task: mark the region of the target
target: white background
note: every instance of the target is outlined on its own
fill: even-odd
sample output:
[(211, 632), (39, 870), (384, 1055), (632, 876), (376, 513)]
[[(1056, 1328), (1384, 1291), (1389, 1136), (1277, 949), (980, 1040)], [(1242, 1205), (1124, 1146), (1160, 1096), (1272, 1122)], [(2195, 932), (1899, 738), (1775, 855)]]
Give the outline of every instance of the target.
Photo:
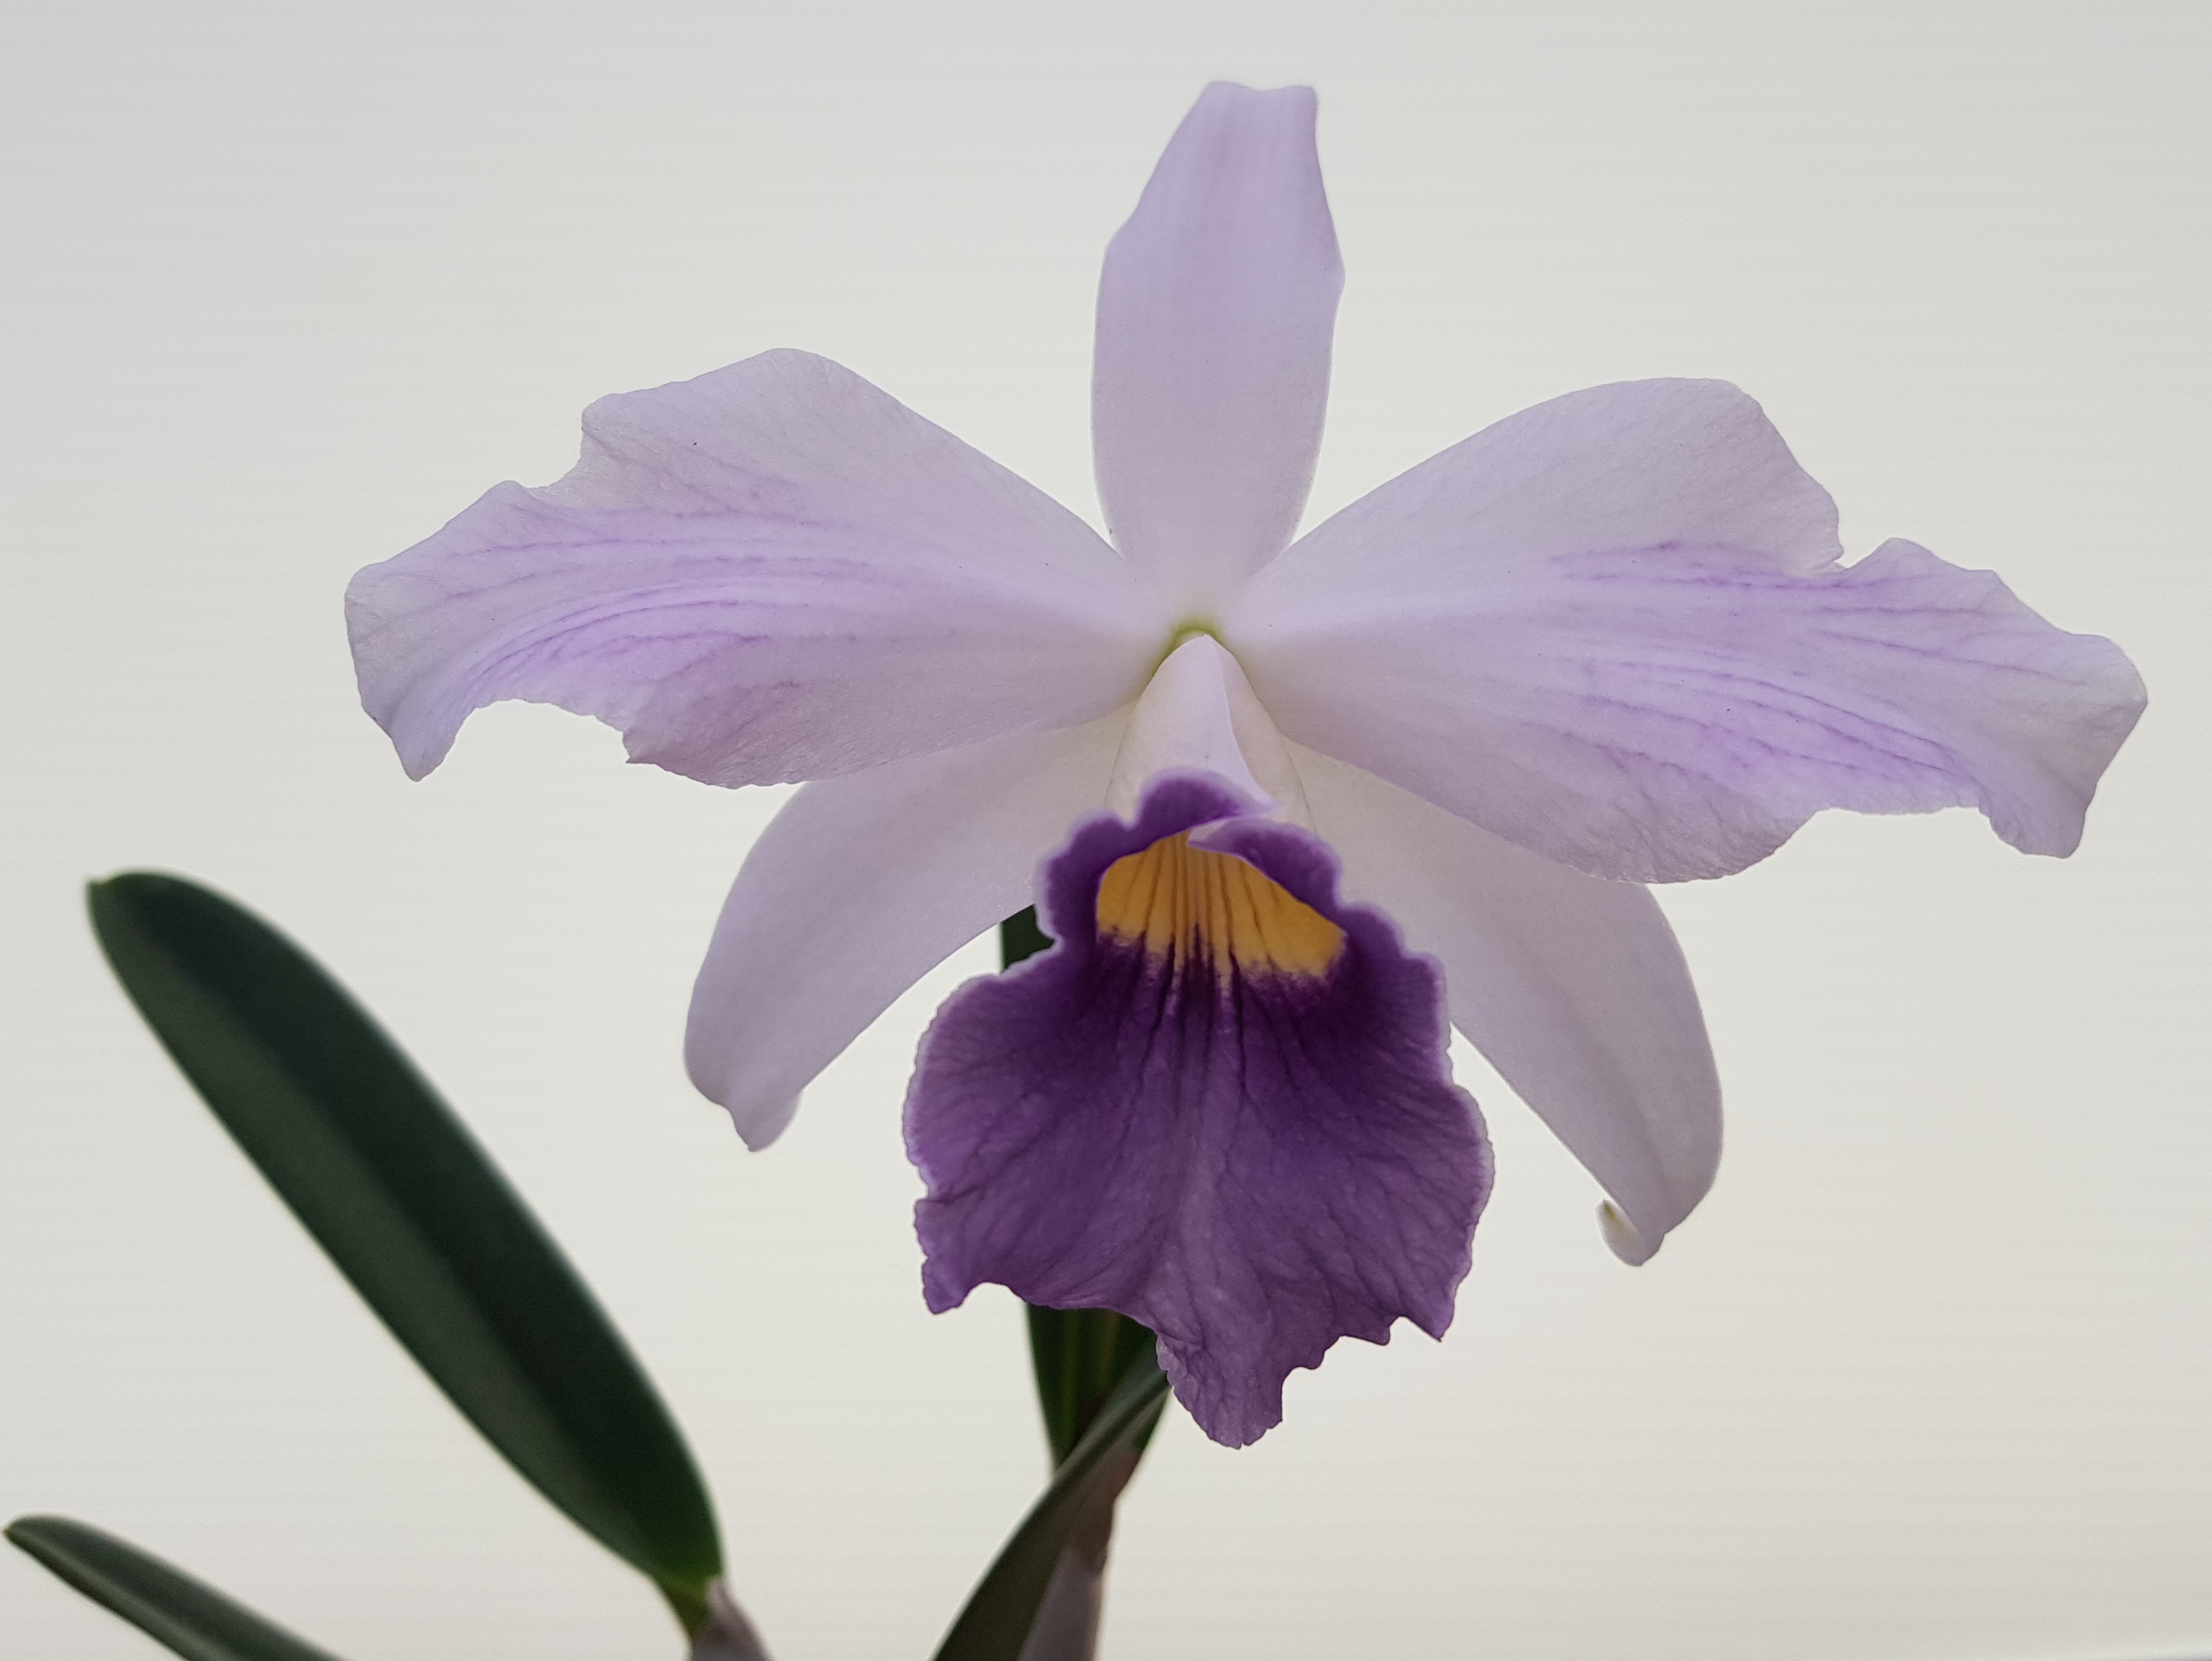
[[(1591, 1183), (1472, 1056), (1462, 1074), (1491, 1110), (1501, 1177), (1449, 1339), (1347, 1346), (1290, 1385), (1288, 1423), (1239, 1454), (1170, 1422), (1125, 1508), (1106, 1647), (1127, 1658), (2134, 1658), (2212, 1645), (2212, 1261), (2204, 1003), (2208, 728), (2205, 115), (2212, 9), (2189, 3), (13, 3), (3, 69), (5, 849), (0, 866), (0, 1511), (75, 1513), (162, 1550), (352, 1658), (671, 1657), (676, 1635), (653, 1599), (486, 1452), (375, 1325), (170, 1070), (106, 979), (80, 917), (85, 877), (150, 863), (210, 879), (279, 920), (351, 981), (447, 1088), (612, 1305), (684, 1421), (718, 1494), (733, 1581), (784, 1661), (924, 1657), (1042, 1473), (1015, 1307), (995, 1289), (942, 1318), (921, 1310), (896, 1108), (919, 1025), (984, 948), (934, 975), (825, 1075), (782, 1145), (750, 1157), (680, 1075), (687, 986), (725, 884), (777, 793), (723, 794), (619, 761), (611, 733), (517, 705), (477, 717), (443, 772), (411, 786), (355, 702), (338, 612), (348, 574), (427, 534), (495, 481), (560, 474), (586, 402), (790, 344), (833, 356), (1086, 513), (1089, 312), (1098, 256), (1182, 111), (1208, 77), (1314, 82), (1348, 276), (1319, 512), (1512, 410), (1573, 386), (1655, 374), (1724, 376), (1752, 391), (1841, 506), (1853, 556), (1904, 534), (2131, 651), (2154, 697), (2069, 862), (2018, 856), (1972, 817), (1821, 820), (1749, 874), (1666, 895), (1700, 980), (1729, 1094), (1729, 1150), (1714, 1196), (1649, 1269), (1628, 1271), (1599, 1244)], [(145, 1642), (10, 1552), (0, 1555), (0, 1656), (48, 1661), (147, 1654)]]

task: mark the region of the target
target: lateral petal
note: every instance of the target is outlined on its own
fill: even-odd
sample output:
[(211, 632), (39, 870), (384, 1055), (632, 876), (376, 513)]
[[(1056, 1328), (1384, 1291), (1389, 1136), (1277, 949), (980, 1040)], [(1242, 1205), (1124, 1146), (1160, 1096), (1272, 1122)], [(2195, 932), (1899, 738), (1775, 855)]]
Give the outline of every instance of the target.
[(563, 479), (540, 490), (500, 484), (425, 543), (357, 575), (348, 593), (348, 618), (365, 708), (391, 734), (410, 775), (420, 776), (441, 761), (468, 712), (502, 698), (552, 703), (620, 728), (632, 757), (723, 786), (824, 777), (1012, 733), (1080, 725), (1133, 697), (1168, 618), (1163, 605), (1081, 520), (1021, 480), (840, 366), (803, 353), (776, 350), (677, 385), (601, 399), (585, 413), (582, 459)]
[(907, 1143), (929, 1191), (916, 1208), (930, 1306), (948, 1309), (987, 1280), (1048, 1306), (1114, 1308), (1152, 1327), (1176, 1392), (1210, 1436), (1231, 1446), (1250, 1442), (1280, 1420), (1283, 1379), (1347, 1335), (1383, 1342), (1399, 1316), (1441, 1335), (1492, 1179), (1488, 1145), (1472, 1100), (1450, 1083), (1436, 966), (1407, 952), (1382, 914), (1337, 900), (1334, 858), (1306, 831), (1247, 815), (1257, 806), (1206, 776), (1185, 773), (1155, 781), (1132, 822), (1101, 816), (1082, 824), (1043, 871), (1044, 904), (1057, 945), (1002, 976), (971, 982), (947, 1001), (925, 1037), (907, 1101)]
[(1219, 82), (1207, 87), (1171, 138), (1133, 215), (1109, 246), (1099, 290), (1093, 391), (1094, 447), (1102, 505), (1117, 546), (1171, 587), (1187, 614), (1206, 615), (1242, 576), (1282, 551), (1294, 532), (1310, 488), (1323, 422), (1334, 315), (1344, 278), (1315, 144), (1316, 96), (1309, 88), (1263, 91)]
[(1660, 382), (1597, 389), (1524, 412), (1392, 482), (1316, 530), (1251, 582), (1224, 632), (1286, 738), (1371, 772), (1544, 855), (1612, 879), (1668, 880), (1724, 874), (1762, 858), (1823, 806), (1892, 812), (1978, 806), (2007, 841), (2032, 853), (2069, 853), (2096, 782), (2143, 707), (2140, 678), (2109, 641), (2060, 632), (2019, 602), (1993, 575), (1954, 568), (1913, 544), (1893, 540), (1849, 568), (1831, 561), (1832, 509), (1746, 398), (1714, 383)]
[(1346, 895), (1380, 907), (1399, 924), (1407, 946), (1441, 963), (1452, 1019), (1601, 1183), (1634, 1229), (1630, 1238), (1608, 1230), (1608, 1243), (1632, 1262), (1647, 1259), (1710, 1189), (1722, 1152), (1720, 1086), (1696, 993), (1671, 928), (1645, 887), (1594, 878), (1529, 852), (1360, 770), (1308, 751), (1293, 751), (1318, 830), (1342, 857)]
[(726, 898), (694, 990), (686, 1039), (686, 1062), (696, 1087), (729, 1110), (741, 1137), (756, 1150), (775, 1140), (793, 1116), (800, 1091), (910, 985), (958, 947), (1030, 902), (1033, 871), (1074, 819), (1098, 809), (1125, 718), (1119, 714), (1071, 731), (1018, 735), (804, 786), (756, 842)]

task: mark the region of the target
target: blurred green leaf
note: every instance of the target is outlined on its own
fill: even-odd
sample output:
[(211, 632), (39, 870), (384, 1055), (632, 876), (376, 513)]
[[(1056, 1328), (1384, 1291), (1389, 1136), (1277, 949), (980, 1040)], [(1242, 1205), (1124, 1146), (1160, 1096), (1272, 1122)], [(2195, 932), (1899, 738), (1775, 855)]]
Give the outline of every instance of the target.
[(119, 1539), (82, 1523), (55, 1516), (31, 1516), (17, 1519), (4, 1530), (7, 1538), (76, 1591), (137, 1627), (189, 1661), (335, 1661), (330, 1653), (276, 1626), (229, 1597)]
[[(1136, 1357), (1156, 1354), (1156, 1336), (1150, 1328), (1109, 1309), (1062, 1310), (1031, 1305), (1026, 1307), (1032, 1363), (1054, 1466), (1065, 1460), (1101, 1412), (1116, 1384)], [(1140, 1453), (1152, 1431), (1147, 1427), (1134, 1445)]]
[(657, 1581), (690, 1631), (704, 1621), (703, 1588), (721, 1569), (715, 1521), (691, 1458), (662, 1402), (589, 1291), (477, 1144), (412, 1065), (337, 983), (282, 935), (228, 900), (180, 878), (129, 873), (89, 886), (92, 922), (112, 966), (143, 1014), (220, 1120), (338, 1268), (449, 1398), (524, 1477), (599, 1541)]
[(1055, 1568), (1085, 1511), (1103, 1493), (1127, 1480), (1140, 1439), (1158, 1420), (1169, 1385), (1149, 1350), (1133, 1358), (1087, 1433), (1059, 1466), (1048, 1485), (981, 1579), (938, 1651), (934, 1661), (1018, 1661)]

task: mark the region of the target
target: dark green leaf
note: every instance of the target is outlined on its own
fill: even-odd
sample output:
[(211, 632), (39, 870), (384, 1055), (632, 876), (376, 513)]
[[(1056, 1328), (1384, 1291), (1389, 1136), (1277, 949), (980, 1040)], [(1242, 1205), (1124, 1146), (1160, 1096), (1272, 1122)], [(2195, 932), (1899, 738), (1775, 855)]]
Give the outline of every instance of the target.
[(1056, 1470), (1049, 1484), (987, 1572), (936, 1654), (936, 1661), (1017, 1661), (1054, 1570), (1085, 1510), (1107, 1487), (1125, 1481), (1134, 1462), (1137, 1445), (1158, 1418), (1169, 1387), (1151, 1353), (1139, 1353), (1088, 1431)]
[[(1103, 1309), (1063, 1310), (1027, 1305), (1029, 1335), (1039, 1401), (1044, 1416), (1053, 1464), (1064, 1461), (1100, 1413), (1115, 1385), (1136, 1357), (1156, 1353), (1156, 1337), (1149, 1328), (1115, 1311)], [(1150, 1432), (1136, 1444), (1140, 1453)]]
[(597, 1539), (659, 1583), (690, 1627), (702, 1617), (701, 1591), (721, 1568), (715, 1522), (690, 1455), (660, 1400), (587, 1289), (485, 1154), (420, 1074), (345, 991), (282, 935), (225, 898), (179, 878), (131, 873), (90, 886), (93, 925), (116, 973), (163, 1043), (235, 1140), (354, 1286), (452, 1401), (526, 1478)]
[(1053, 944), (1052, 939), (1042, 928), (1036, 909), (1033, 905), (1004, 920), (1000, 925), (1001, 966), (1010, 967), (1030, 956), (1044, 951)]
[(191, 1661), (335, 1661), (330, 1653), (284, 1630), (233, 1599), (134, 1546), (82, 1523), (58, 1517), (34, 1516), (19, 1518), (6, 1528), (6, 1537), (70, 1585)]

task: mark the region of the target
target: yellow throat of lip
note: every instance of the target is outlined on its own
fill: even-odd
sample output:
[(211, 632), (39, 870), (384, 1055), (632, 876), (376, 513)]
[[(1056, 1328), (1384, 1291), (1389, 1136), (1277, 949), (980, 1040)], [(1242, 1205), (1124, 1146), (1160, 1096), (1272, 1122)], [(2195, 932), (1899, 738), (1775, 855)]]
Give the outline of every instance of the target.
[(1181, 965), (1203, 958), (1224, 984), (1237, 974), (1274, 974), (1319, 978), (1334, 964), (1343, 947), (1345, 931), (1241, 858), (1190, 846), (1188, 832), (1164, 838), (1113, 862), (1100, 879), (1096, 913), (1101, 934), (1142, 948), (1152, 957)]

